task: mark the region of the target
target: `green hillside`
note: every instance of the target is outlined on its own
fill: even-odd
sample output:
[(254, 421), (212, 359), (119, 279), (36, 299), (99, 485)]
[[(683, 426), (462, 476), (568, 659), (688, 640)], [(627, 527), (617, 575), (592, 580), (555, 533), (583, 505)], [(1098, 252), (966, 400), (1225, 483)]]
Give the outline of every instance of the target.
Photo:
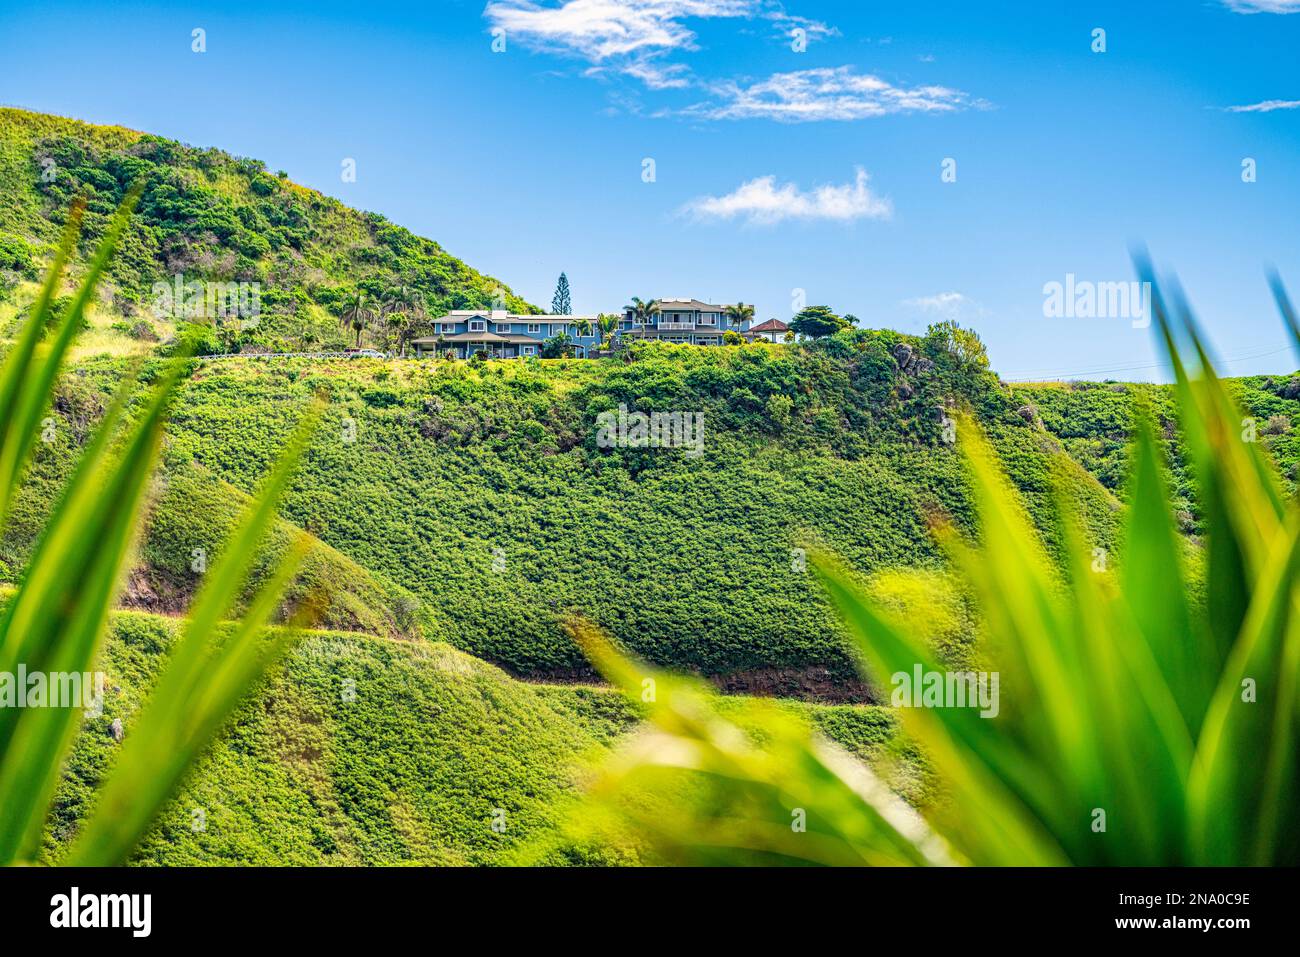
[[(853, 328), (811, 343), (694, 348), (637, 343), (614, 359), (483, 362), (235, 357), (193, 360), (172, 410), (149, 507), (103, 658), (109, 686), (105, 713), (86, 720), (65, 773), (44, 857), (55, 861), (87, 809), (159, 667), (205, 571), (307, 407), (320, 397), (327, 409), (280, 508), (281, 518), (251, 561), (250, 596), (298, 536), (311, 540), (304, 566), (277, 613), (281, 623), (310, 606), (314, 628), (238, 714), (134, 857), (143, 864), (629, 863), (643, 860), (637, 846), (577, 842), (563, 825), (587, 765), (637, 727), (640, 714), (595, 677), (564, 625), (582, 614), (650, 663), (704, 675), (732, 695), (720, 708), (740, 712), (748, 694), (776, 698), (860, 758), (879, 764), (908, 800), (921, 805), (943, 793), (878, 692), (858, 679), (837, 621), (804, 566), (804, 548), (828, 545), (866, 581), (874, 596), (921, 624), (944, 664), (964, 668), (979, 659), (975, 609), (949, 582), (934, 526), (977, 532), (967, 475), (953, 433), (976, 425), (987, 434), (1050, 550), (1062, 547), (1050, 505), (1058, 493), (1076, 507), (1093, 545), (1114, 548), (1134, 403), (1150, 403), (1163, 429), (1189, 554), (1201, 524), (1167, 387), (1108, 383), (1004, 385), (972, 346), (939, 325), (923, 336)], [(151, 285), (172, 276), (261, 283), (263, 316), (255, 328), (211, 332), (209, 350), (339, 348), (351, 338), (340, 317), (354, 297), (414, 296), (413, 314), (487, 304), (498, 284), (406, 230), (289, 182), (255, 162), (123, 130), (0, 108), (0, 351), (30, 302), (35, 280), (75, 196), (88, 198), (83, 258), (131, 182), (146, 188), (75, 360), (63, 377), (0, 543), (0, 581), (20, 579), (51, 508), (124, 374), (152, 381), (181, 326), (151, 314)], [(1261, 441), (1295, 486), (1299, 457), (1300, 379), (1281, 375), (1232, 383)], [(603, 415), (625, 412), (699, 417), (698, 445), (653, 449), (603, 441)]]
[[(506, 863), (540, 845), (547, 863), (626, 863), (639, 859), (636, 847), (586, 847), (558, 833), (587, 766), (639, 720), (619, 694), (606, 688), (531, 687), (442, 643), (398, 642), (357, 634), (310, 632), (234, 719), (231, 730), (208, 751), (132, 859), (139, 864), (381, 865)], [(95, 786), (111, 766), (117, 750), (114, 721), (130, 736), (134, 715), (176, 635), (176, 620), (138, 613), (115, 615), (102, 665), (107, 681), (103, 715), (86, 717), (58, 793), (43, 857), (54, 862), (94, 799)], [(894, 717), (878, 707), (797, 707), (825, 733), (862, 758), (900, 756), (915, 767), (915, 756), (899, 748)]]
[(23, 284), (35, 280), (75, 197), (87, 198), (86, 226), (79, 249), (87, 256), (130, 185), (144, 184), (144, 194), (101, 290), (101, 327), (147, 343), (174, 330), (171, 322), (154, 317), (153, 283), (183, 279), (260, 283), (261, 314), (256, 329), (222, 329), (213, 348), (339, 348), (352, 336), (338, 321), (346, 303), (359, 292), (375, 302), (401, 288), (407, 317), (489, 305), (497, 289), (512, 310), (537, 311), (497, 280), (477, 272), (438, 246), (377, 214), (360, 212), (267, 170), (263, 163), (116, 127), (97, 126), (59, 117), (0, 107), (0, 297), (22, 302)]
[[(1012, 395), (1038, 418), (1046, 430), (1060, 441), (1064, 449), (1108, 489), (1118, 493), (1125, 478), (1128, 441), (1135, 402), (1144, 403), (1155, 412), (1163, 431), (1163, 443), (1174, 477), (1183, 529), (1190, 532), (1200, 529), (1200, 518), (1190, 478), (1178, 446), (1175, 407), (1171, 386), (1112, 382), (1071, 382), (1012, 385)], [(1300, 373), (1288, 375), (1246, 377), (1228, 381), (1234, 399), (1252, 421), (1242, 420), (1242, 437), (1262, 443), (1274, 459), (1293, 493), (1300, 475)]]
[[(350, 590), (405, 589), (418, 605), (393, 592), (380, 617), (407, 621), (399, 627), (356, 618), (359, 630), (404, 632), (409, 626), (530, 678), (584, 679), (591, 674), (561, 625), (566, 614), (580, 611), (653, 662), (712, 675), (727, 689), (841, 700), (864, 700), (833, 619), (799, 562), (797, 549), (819, 542), (835, 548), (865, 573), (900, 565), (940, 567), (928, 522), (943, 516), (969, 528), (970, 506), (957, 454), (942, 436), (945, 403), (973, 407), (1037, 512), (1044, 516), (1054, 469), (1070, 484), (1100, 543), (1109, 543), (1115, 521), (1113, 496), (1056, 450), (1056, 440), (1023, 417), (996, 377), (947, 351), (943, 341), (859, 330), (810, 347), (638, 348), (624, 361), (461, 363), (427, 361), (230, 359), (196, 364), (169, 426), (163, 501), (153, 511), (136, 580), (162, 583), (151, 590), (184, 597), (192, 548), (221, 541), (219, 517), (233, 512), (232, 491), (251, 492), (312, 395), (328, 395), (330, 409), (281, 511), (286, 519), (385, 584)], [(704, 416), (703, 455), (672, 449), (599, 447), (597, 415), (621, 405), (644, 410), (691, 410)], [(103, 402), (124, 366), (115, 359), (80, 365), (58, 440), (38, 450), (36, 472), (51, 490), (75, 447), (79, 415)], [(20, 569), (30, 542), (12, 534), (0, 543), (0, 560)], [(32, 502), (22, 528), (38, 527), (40, 508)], [(326, 625), (351, 627), (343, 611)], [(959, 652), (962, 642), (936, 634)]]
[[(120, 602), (129, 607), (169, 614), (183, 613), (248, 501), (248, 495), (197, 464), (173, 457), (170, 466), (158, 480), (138, 550), (138, 559), (129, 576)], [(412, 637), (423, 633), (424, 611), (417, 596), (312, 537), (298, 576), (285, 595), (281, 617), (310, 599), (318, 626), (396, 637)], [(94, 416), (103, 412), (102, 396), (76, 372), (59, 385), (55, 408), (65, 426), (51, 430), (15, 499), (14, 507), (0, 544), (0, 581), (20, 571), (84, 442)], [(244, 596), (251, 598), (302, 530), (285, 521), (278, 521), (252, 560), (252, 571)]]

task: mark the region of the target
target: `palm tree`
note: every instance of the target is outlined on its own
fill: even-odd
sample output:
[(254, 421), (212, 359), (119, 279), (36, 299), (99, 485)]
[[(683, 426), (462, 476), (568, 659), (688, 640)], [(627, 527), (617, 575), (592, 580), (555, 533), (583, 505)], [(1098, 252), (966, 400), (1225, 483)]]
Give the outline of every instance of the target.
[(741, 331), (744, 323), (752, 321), (755, 315), (755, 307), (751, 304), (749, 305), (739, 302), (734, 305), (728, 305), (725, 311), (727, 318), (732, 321), (737, 331)]
[(400, 285), (391, 288), (385, 292), (380, 308), (380, 314), (386, 318), (390, 333), (397, 338), (397, 351), (404, 354), (407, 340), (414, 325), (428, 316), (423, 296), (406, 285)]
[(355, 330), (357, 348), (361, 345), (362, 333), (374, 318), (376, 313), (366, 304), (365, 292), (358, 290), (346, 300), (340, 317), (344, 328), (350, 328)]
[(579, 318), (575, 323), (576, 332), (579, 337), (583, 337), (590, 336), (592, 331), (592, 323), (590, 319), (584, 316)]
[(632, 297), (631, 302), (625, 309), (632, 312), (635, 321), (642, 325), (647, 325), (652, 317), (660, 311), (658, 302), (654, 300), (644, 301), (637, 297)]
[[(612, 335), (617, 326), (619, 319), (618, 315), (600, 313), (597, 318), (597, 326), (601, 333), (602, 337), (602, 348), (607, 348), (612, 338)], [(633, 300), (639, 304), (641, 300)]]

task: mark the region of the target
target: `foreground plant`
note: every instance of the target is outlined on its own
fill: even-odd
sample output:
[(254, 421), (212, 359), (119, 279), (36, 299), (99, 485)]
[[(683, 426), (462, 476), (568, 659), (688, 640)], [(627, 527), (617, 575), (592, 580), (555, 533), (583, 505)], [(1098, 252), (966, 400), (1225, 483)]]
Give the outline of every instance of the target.
[[(605, 676), (648, 705), (649, 725), (596, 779), (585, 814), (602, 828), (626, 830), (664, 859), (691, 863), (806, 862), (829, 864), (1130, 865), (1300, 863), (1300, 769), (1297, 764), (1297, 724), (1300, 720), (1300, 504), (1291, 499), (1215, 371), (1202, 336), (1180, 295), (1166, 302), (1145, 259), (1138, 269), (1151, 284), (1162, 345), (1173, 366), (1183, 444), (1196, 480), (1205, 529), (1203, 582), (1188, 575), (1153, 424), (1142, 409), (1137, 413), (1121, 548), (1113, 558), (1087, 540), (1065, 494), (1057, 493), (1064, 561), (1054, 562), (980, 430), (967, 418), (958, 429), (977, 507), (980, 540), (968, 541), (949, 526), (936, 530), (954, 571), (980, 612), (983, 658), (999, 678), (996, 715), (940, 698), (936, 707), (899, 707), (903, 727), (922, 745), (944, 789), (944, 798), (916, 811), (903, 805), (875, 774), (772, 707), (751, 707), (740, 722), (725, 719), (702, 684), (653, 671), (622, 656), (594, 627), (578, 622), (574, 633)], [(816, 554), (811, 564), (862, 660), (865, 675), (888, 688), (896, 675), (945, 674), (926, 635), (870, 598), (852, 572), (830, 555)], [(1280, 284), (1275, 282), (1279, 305), (1300, 351), (1300, 329)]]
[[(173, 793), (183, 774), (266, 667), (283, 651), (291, 631), (264, 638), (262, 632), (303, 551), (298, 547), (253, 599), (244, 618), (218, 638), (218, 624), (235, 604), (247, 575), (249, 555), (275, 516), (275, 505), (315, 423), (308, 415), (212, 570), (149, 701), (129, 733), (95, 807), (64, 861), (75, 865), (121, 864)], [(118, 591), (158, 454), (167, 413), (188, 360), (181, 357), (164, 368), (127, 422), (134, 384), (127, 375), (50, 516), (20, 583), (0, 614), (0, 675), (79, 675), (91, 673), (100, 651), (109, 612)], [(73, 208), (49, 274), (25, 324), (0, 367), (0, 528), (4, 525), (14, 493), (49, 408), (60, 372), (98, 283), (140, 195), (136, 189), (114, 217), (68, 309), (56, 317), (51, 309), (80, 231), (82, 204)], [(0, 707), (0, 864), (28, 863), (36, 857), (63, 762), (82, 721), (82, 709), (51, 701), (40, 707)]]

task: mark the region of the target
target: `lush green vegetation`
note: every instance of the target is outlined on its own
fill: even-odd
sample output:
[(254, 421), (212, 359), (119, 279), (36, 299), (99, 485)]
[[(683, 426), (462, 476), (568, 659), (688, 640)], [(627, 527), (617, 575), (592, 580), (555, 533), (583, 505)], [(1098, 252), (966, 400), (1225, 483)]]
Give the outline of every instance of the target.
[[(53, 814), (51, 806), (80, 719), (102, 703), (102, 688), (92, 675), (162, 442), (162, 431), (184, 363), (173, 359), (127, 413), (137, 386), (132, 375), (125, 376), (49, 513), (21, 576), (0, 609), (0, 677), (5, 687), (0, 720), (0, 865), (31, 863), (36, 857)], [(301, 549), (293, 548), (259, 589), (245, 614), (218, 642), (215, 625), (227, 614), (246, 576), (247, 561), (274, 516), (277, 501), (316, 417), (307, 415), (235, 525), (221, 557), (209, 571), (145, 706), (142, 719), (97, 793), (95, 810), (80, 821), (65, 860), (82, 866), (118, 864), (126, 860), (195, 757), (221, 728), (232, 710), (286, 646), (287, 635), (264, 635), (264, 625), (294, 570)], [(127, 227), (140, 190), (132, 189), (114, 215), (75, 292), (63, 309), (54, 304), (79, 235), (84, 205), (74, 204), (31, 314), (0, 364), (0, 529), (4, 527), (40, 434), (47, 433), (52, 395), (95, 289)]]
[(341, 348), (352, 343), (354, 332), (342, 318), (358, 295), (382, 307), (367, 315), (365, 338), (390, 347), (415, 324), (451, 308), (487, 307), (498, 293), (512, 311), (538, 311), (499, 282), (472, 269), (439, 247), (378, 215), (354, 211), (333, 198), (299, 186), (260, 163), (116, 127), (101, 127), (53, 116), (0, 107), (0, 294), (23, 304), (41, 263), (49, 257), (73, 197), (87, 198), (82, 254), (89, 254), (132, 183), (143, 184), (143, 194), (100, 290), (101, 327), (119, 325), (121, 338), (149, 341), (153, 332), (169, 332), (172, 323), (155, 320), (153, 286), (182, 274), (186, 280), (260, 283), (260, 317), (255, 329), (232, 324), (216, 330), (206, 348), (215, 351)]
[[(461, 864), (500, 862), (520, 840), (554, 825), (565, 794), (574, 792), (578, 759), (599, 742), (578, 723), (548, 705), (543, 694), (444, 644), (394, 642), (357, 634), (316, 633), (306, 636), (235, 719), (231, 730), (196, 764), (180, 794), (166, 807), (132, 859), (155, 864)], [(95, 789), (121, 748), (111, 730), (117, 720), (129, 742), (141, 698), (152, 686), (176, 638), (177, 622), (149, 614), (117, 614), (103, 664), (109, 690), (103, 715), (87, 721), (73, 751), (46, 842), (46, 858), (56, 862), (67, 839), (95, 803)], [(505, 833), (492, 830), (493, 811), (505, 809)]]
[(894, 685), (898, 715), (932, 761), (945, 798), (909, 808), (890, 790), (891, 779), (850, 761), (798, 719), (749, 705), (741, 721), (730, 719), (708, 690), (623, 655), (591, 624), (576, 619), (574, 632), (606, 675), (650, 708), (651, 725), (609, 761), (577, 819), (584, 834), (637, 834), (657, 859), (701, 863), (803, 863), (893, 865), (1294, 865), (1300, 858), (1300, 686), (1300, 502), (1287, 492), (1262, 445), (1240, 430), (1244, 416), (1215, 374), (1190, 315), (1168, 316), (1149, 264), (1139, 262), (1141, 277), (1157, 290), (1154, 315), (1177, 378), (1174, 391), (1183, 445), (1203, 510), (1205, 541), (1204, 595), (1182, 560), (1186, 548), (1149, 409), (1135, 414), (1123, 532), (1114, 558), (1092, 538), (1066, 485), (1054, 497), (1067, 549), (1054, 561), (978, 424), (963, 419), (961, 439), (981, 523), (977, 538), (948, 525), (938, 528), (961, 592), (973, 598), (980, 620), (979, 671), (961, 693), (925, 625), (896, 614), (862, 587), (858, 572), (823, 551), (814, 557), (816, 572), (871, 676)]
[[(1111, 491), (1120, 491), (1127, 472), (1127, 448), (1132, 433), (1134, 408), (1140, 403), (1150, 409), (1157, 422), (1162, 450), (1170, 464), (1180, 525), (1187, 532), (1201, 528), (1201, 516), (1195, 500), (1190, 476), (1177, 439), (1177, 410), (1172, 386), (1110, 382), (1078, 382), (1070, 383), (1016, 384), (1011, 389), (1016, 401), (1059, 441), (1070, 455)], [(1270, 453), (1290, 491), (1295, 489), (1300, 463), (1300, 374), (1273, 376), (1258, 376), (1228, 380), (1227, 387), (1243, 416), (1237, 431), (1244, 437), (1251, 437)]]
[[(1212, 390), (1114, 384), (1003, 386), (975, 334), (943, 322), (921, 337), (868, 329), (821, 306), (805, 311), (806, 344), (693, 348), (640, 343), (600, 361), (171, 360), (170, 336), (196, 331), (149, 317), (151, 283), (172, 276), (262, 283), (263, 321), (253, 330), (207, 329), (201, 351), (397, 342), (442, 308), (486, 305), (497, 286), (424, 239), (269, 174), (257, 163), (117, 129), (0, 109), (0, 241), (0, 332), (12, 377), (0, 380), (3, 495), (0, 576), (22, 589), (0, 615), (0, 653), (15, 606), (55, 647), (75, 625), (77, 660), (90, 660), (120, 571), (127, 571), (121, 604), (193, 619), (118, 613), (101, 657), (110, 682), (105, 712), (83, 722), (62, 779), (2, 763), (15, 718), (0, 722), (0, 797), (22, 799), (0, 835), (0, 859), (119, 860), (144, 833), (133, 859), (143, 863), (366, 863), (637, 862), (681, 855), (700, 834), (668, 812), (690, 809), (760, 853), (800, 858), (802, 844), (758, 848), (744, 815), (789, 813), (792, 796), (823, 811), (817, 860), (993, 860), (991, 837), (965, 819), (971, 806), (1015, 839), (1002, 848), (1008, 862), (1122, 859), (1079, 842), (1054, 794), (1085, 800), (1101, 767), (1116, 783), (1103, 797), (1134, 816), (1147, 770), (1182, 811), (1148, 830), (1116, 829), (1148, 859), (1226, 860), (1257, 836), (1210, 833), (1205, 814), (1289, 824), (1273, 806), (1289, 771), (1259, 760), (1268, 780), (1247, 779), (1222, 750), (1277, 729), (1236, 727), (1156, 625), (1195, 620), (1220, 641), (1212, 656), (1229, 676), (1232, 616), (1264, 589), (1198, 539), (1246, 507), (1265, 544), (1234, 531), (1253, 575), (1283, 535), (1270, 517), (1269, 461), (1279, 465), (1278, 502), (1295, 493), (1300, 377), (1255, 377), (1226, 384), (1243, 412), (1229, 416)], [(1007, 647), (1043, 668), (1042, 634), (1077, 644), (1059, 665), (1096, 692), (1096, 721), (1171, 724), (1169, 709), (1110, 699), (1135, 678), (1095, 636), (1112, 632), (1157, 654), (1163, 681), (1191, 738), (1214, 719), (1220, 737), (1206, 745), (1231, 780), (1219, 790), (1188, 772), (1187, 750), (1094, 754), (1058, 767), (1077, 740), (1039, 738), (1073, 719), (1053, 706), (1016, 712), (1015, 758), (1053, 782), (1005, 780), (1013, 799), (986, 788), (934, 726), (910, 729), (934, 754), (924, 758), (890, 709), (825, 701), (881, 700), (882, 667), (906, 653), (946, 668), (973, 668)], [(661, 673), (662, 699), (650, 709), (586, 681), (596, 676), (569, 628), (576, 614), (648, 664), (631, 673), (587, 637), (613, 678), (643, 677), (657, 666), (705, 675), (733, 695), (722, 700)], [(620, 411), (702, 416), (701, 451), (602, 444), (598, 417)], [(86, 238), (72, 251), (67, 272), (108, 284), (34, 286), (74, 193), (86, 195)], [(823, 740), (835, 741), (950, 839), (944, 854), (893, 827), (899, 806), (864, 799), (862, 768)], [(306, 618), (317, 626), (209, 747), (222, 718), (289, 634), (257, 624)], [(708, 784), (650, 771), (666, 740), (689, 743), (720, 763)], [(632, 738), (585, 809), (607, 829), (572, 826), (569, 805), (588, 764)], [(257, 491), (301, 438), (302, 460), (274, 518)], [(138, 211), (118, 217), (118, 257), (91, 256), (129, 182), (143, 185)], [(1080, 554), (1117, 555), (1120, 585), (1078, 583)], [(237, 662), (206, 685), (212, 697), (196, 719), (185, 709), (209, 662)], [(1229, 483), (1209, 461), (1225, 434), (1244, 440)], [(650, 843), (627, 827), (629, 780), (638, 822), (682, 825)], [(1155, 421), (1133, 476), (1128, 450), (1141, 408)], [(1151, 490), (1164, 474), (1177, 532), (1160, 524)], [(77, 573), (48, 577), (51, 528)], [(804, 556), (837, 553), (852, 575), (821, 564), (830, 599)], [(982, 561), (943, 545), (983, 534), (991, 550)], [(1141, 477), (1144, 507), (1124, 512), (1115, 496)], [(154, 824), (149, 821), (199, 752), (202, 760)], [(323, 420), (308, 443), (297, 428), (314, 400)], [(855, 638), (876, 672), (862, 675), (848, 642)], [(76, 729), (49, 726), (47, 756)], [(83, 357), (56, 379), (52, 372), (80, 342)], [(755, 702), (742, 692), (813, 698)], [(225, 612), (248, 613), (246, 623), (216, 626)], [(994, 776), (1016, 763), (991, 750)], [(1249, 784), (1267, 798), (1258, 807), (1240, 796)], [(145, 516), (137, 548), (129, 549), (136, 514)], [(659, 728), (630, 735), (649, 711)], [(44, 328), (54, 357), (33, 347)], [(1219, 433), (1195, 430), (1212, 411)]]
[[(396, 641), (354, 633), (308, 632), (233, 719), (231, 729), (205, 752), (131, 857), (134, 863), (164, 865), (211, 864), (487, 864), (539, 858), (548, 863), (621, 863), (642, 859), (634, 839), (609, 845), (585, 840), (561, 830), (592, 764), (640, 721), (642, 713), (613, 688), (525, 684), (443, 643)], [(95, 802), (98, 787), (137, 728), (139, 708), (176, 643), (181, 622), (160, 616), (125, 611), (114, 616), (100, 665), (108, 687), (103, 714), (87, 717), (72, 749), (41, 852), (44, 862), (57, 862)], [(783, 706), (808, 717), (865, 761), (906, 761), (922, 780), (919, 759), (897, 734), (898, 723), (886, 709), (869, 706), (822, 706), (791, 703)], [(504, 831), (492, 827), (497, 809), (504, 809)]]
[[(566, 677), (590, 673), (560, 623), (569, 609), (590, 615), (650, 660), (730, 678), (729, 688), (861, 696), (837, 629), (794, 550), (816, 540), (844, 552), (862, 569), (941, 562), (926, 523), (940, 514), (968, 527), (972, 513), (958, 457), (945, 439), (945, 410), (971, 405), (992, 434), (1050, 536), (1047, 477), (1058, 454), (1050, 437), (1023, 419), (994, 376), (951, 352), (941, 338), (914, 339), (887, 332), (846, 331), (811, 347), (749, 346), (706, 349), (638, 346), (622, 360), (518, 363), (222, 360), (202, 365), (187, 382), (169, 428), (166, 496), (148, 530), (137, 579), (155, 593), (184, 597), (192, 549), (218, 541), (223, 497), (253, 489), (308, 396), (327, 394), (329, 409), (284, 505), (283, 517), (328, 545), (342, 582), (348, 560), (365, 569), (347, 588), (388, 624), (354, 614), (359, 629), (398, 634), (417, 621), (427, 633), (524, 675)], [(596, 416), (621, 405), (648, 411), (693, 411), (704, 416), (704, 453), (696, 458), (677, 448), (599, 448)], [(123, 362), (102, 360), (79, 367), (73, 410), (93, 409), (119, 376)], [(1113, 499), (1077, 468), (1074, 488), (1101, 540), (1114, 532)], [(38, 475), (53, 489), (67, 452), (58, 440), (37, 450)], [(15, 536), (0, 546), (0, 560), (20, 569), (26, 546)], [(39, 522), (40, 502), (32, 501), (26, 528)], [(346, 608), (326, 620), (349, 628)], [(75, 411), (60, 430), (75, 438)], [(400, 589), (420, 599), (416, 610)]]

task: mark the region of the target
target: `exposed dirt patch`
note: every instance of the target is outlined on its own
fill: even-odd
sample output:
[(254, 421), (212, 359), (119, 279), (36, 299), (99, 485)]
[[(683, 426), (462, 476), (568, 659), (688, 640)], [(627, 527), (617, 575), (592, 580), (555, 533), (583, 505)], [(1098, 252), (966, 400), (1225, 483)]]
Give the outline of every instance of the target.
[(820, 703), (847, 704), (880, 704), (882, 699), (878, 692), (867, 683), (858, 679), (846, 678), (828, 668), (816, 666), (804, 668), (761, 668), (712, 677), (711, 681), (726, 693), (771, 697), (782, 697)]
[[(780, 697), (825, 704), (878, 704), (885, 700), (871, 685), (858, 679), (846, 678), (826, 667), (815, 666), (804, 668), (757, 668), (725, 675), (706, 676), (722, 693), (766, 697)], [(599, 674), (589, 669), (578, 669), (520, 673), (506, 667), (507, 673), (524, 682), (566, 685), (604, 685)]]
[(130, 571), (126, 585), (119, 599), (119, 607), (175, 616), (183, 614), (187, 610), (192, 594), (192, 588), (178, 586), (162, 578), (146, 566), (138, 566)]

